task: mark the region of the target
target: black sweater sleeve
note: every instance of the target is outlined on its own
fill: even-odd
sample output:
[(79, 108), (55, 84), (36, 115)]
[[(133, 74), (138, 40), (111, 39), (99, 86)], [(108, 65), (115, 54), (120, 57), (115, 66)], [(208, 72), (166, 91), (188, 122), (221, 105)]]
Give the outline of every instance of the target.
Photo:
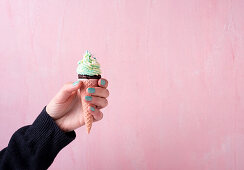
[(21, 128), (15, 132), (11, 138), (9, 143), (7, 147), (0, 151), (0, 169), (19, 169), (24, 170), (28, 169), (32, 170), (37, 169), (39, 170), (46, 169), (49, 167), (60, 150), (70, 143), (71, 141), (75, 139), (76, 135), (74, 131), (64, 133), (56, 124), (52, 118), (48, 115), (46, 111), (46, 107), (45, 106), (41, 113), (37, 118), (32, 125), (26, 126)]

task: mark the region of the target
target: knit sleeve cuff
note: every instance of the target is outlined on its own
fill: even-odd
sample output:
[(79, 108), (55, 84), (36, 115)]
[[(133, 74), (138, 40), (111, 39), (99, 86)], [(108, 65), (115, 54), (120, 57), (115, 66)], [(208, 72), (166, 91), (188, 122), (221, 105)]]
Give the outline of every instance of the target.
[(46, 111), (46, 105), (40, 114), (36, 119), (27, 133), (31, 133), (33, 137), (31, 143), (34, 145), (39, 145), (38, 147), (45, 150), (49, 148), (51, 148), (55, 150), (57, 152), (53, 154), (56, 154), (63, 148), (75, 139), (76, 135), (74, 131), (69, 132), (65, 132), (60, 129), (54, 121), (49, 115)]

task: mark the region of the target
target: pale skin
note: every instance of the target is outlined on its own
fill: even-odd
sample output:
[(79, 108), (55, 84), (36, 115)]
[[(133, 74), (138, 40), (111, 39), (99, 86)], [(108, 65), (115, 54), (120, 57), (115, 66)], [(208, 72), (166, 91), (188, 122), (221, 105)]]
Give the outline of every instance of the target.
[[(83, 87), (83, 85), (81, 81), (73, 84), (72, 82), (68, 83), (66, 83), (54, 97), (47, 106), (46, 109), (47, 113), (51, 116), (59, 127), (61, 129), (66, 132), (68, 132), (76, 129), (84, 125), (85, 124), (82, 111), (82, 102), (85, 102), (89, 103), (90, 107), (92, 107), (96, 110), (92, 111), (90, 108), (89, 111), (92, 115), (94, 120), (94, 122), (101, 120), (103, 118), (103, 114), (100, 110), (107, 106), (108, 102), (107, 98), (109, 95), (109, 91), (107, 90), (108, 82), (107, 80), (102, 78), (103, 79), (99, 79), (98, 83), (98, 87), (95, 87), (95, 92), (93, 93), (89, 93), (87, 88), (86, 91), (86, 95), (88, 96), (92, 96), (92, 100), (90, 101), (86, 101), (85, 96), (80, 96), (80, 91)], [(101, 83), (101, 81), (105, 82), (104, 86)], [(80, 98), (83, 97), (84, 99)]]

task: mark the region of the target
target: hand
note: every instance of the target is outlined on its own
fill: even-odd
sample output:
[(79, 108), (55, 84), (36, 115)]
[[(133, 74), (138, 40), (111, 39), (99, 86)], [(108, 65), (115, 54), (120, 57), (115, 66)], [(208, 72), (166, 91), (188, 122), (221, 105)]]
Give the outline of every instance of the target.
[[(109, 96), (109, 91), (106, 89), (108, 85), (108, 81), (105, 79), (100, 79), (98, 82), (99, 87), (94, 87), (94, 89), (89, 89), (91, 90), (86, 89), (86, 93), (93, 97), (90, 101), (81, 100), (81, 97), (85, 97), (86, 96), (81, 96), (80, 91), (80, 87), (82, 90), (82, 83), (83, 82), (79, 81), (72, 83), (66, 83), (56, 95), (50, 102), (47, 106), (46, 109), (47, 113), (54, 119), (56, 123), (62, 130), (66, 132), (74, 130), (84, 125), (85, 124), (82, 111), (82, 103), (83, 101), (88, 102), (90, 106), (91, 106), (89, 110), (92, 115), (93, 115), (94, 121), (98, 121), (102, 119), (103, 118), (103, 114), (100, 110), (108, 105), (108, 102), (106, 98)], [(89, 92), (93, 92), (94, 93), (89, 93)]]

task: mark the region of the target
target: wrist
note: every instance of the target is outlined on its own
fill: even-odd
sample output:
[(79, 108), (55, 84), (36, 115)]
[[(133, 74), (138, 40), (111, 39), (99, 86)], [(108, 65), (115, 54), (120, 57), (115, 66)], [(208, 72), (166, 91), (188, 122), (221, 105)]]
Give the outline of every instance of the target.
[(54, 120), (57, 125), (62, 131), (67, 132), (62, 128), (62, 124), (60, 119), (56, 119), (58, 120)]
[(51, 106), (53, 105), (49, 103), (46, 107), (46, 111), (49, 116), (55, 121), (58, 119), (57, 114), (53, 111), (56, 109)]
[(60, 117), (60, 119), (54, 118), (56, 117), (52, 115), (54, 114), (50, 114), (52, 113), (49, 108), (49, 105), (46, 106), (46, 111), (49, 116), (53, 119), (56, 124), (62, 131), (66, 132), (62, 127), (62, 121)]
[(64, 122), (62, 118), (59, 119), (55, 120), (54, 120), (57, 125), (61, 130), (65, 132), (69, 132), (73, 130), (74, 129), (68, 129), (68, 128), (64, 126)]

